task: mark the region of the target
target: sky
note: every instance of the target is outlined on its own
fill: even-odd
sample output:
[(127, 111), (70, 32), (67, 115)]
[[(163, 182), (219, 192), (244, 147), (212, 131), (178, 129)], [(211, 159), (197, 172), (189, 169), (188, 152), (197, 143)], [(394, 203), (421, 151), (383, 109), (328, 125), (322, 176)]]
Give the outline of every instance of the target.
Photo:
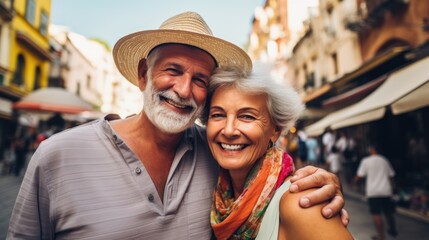
[(264, 4), (264, 0), (161, 0), (154, 1), (146, 0), (51, 0), (51, 23), (68, 27), (70, 31), (80, 34), (89, 38), (98, 38), (108, 43), (111, 48), (122, 37), (130, 33), (143, 30), (156, 29), (160, 26), (162, 22), (170, 17), (185, 11), (194, 11), (199, 13), (205, 20), (210, 27), (215, 36), (224, 39), (242, 47), (245, 45), (249, 36), (255, 8)]

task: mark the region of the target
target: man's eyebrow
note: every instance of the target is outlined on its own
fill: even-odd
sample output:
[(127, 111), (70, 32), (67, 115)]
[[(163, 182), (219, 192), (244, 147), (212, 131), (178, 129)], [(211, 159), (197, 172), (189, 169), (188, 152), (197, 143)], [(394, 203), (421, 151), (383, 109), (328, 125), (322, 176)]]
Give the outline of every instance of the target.
[(183, 68), (181, 65), (173, 62), (168, 62), (164, 64), (164, 67), (172, 67), (178, 69), (178, 70), (182, 70)]
[(194, 74), (194, 76), (200, 78), (209, 79), (210, 77), (210, 75), (207, 75), (203, 73), (199, 72), (198, 72)]
[[(183, 70), (183, 66), (177, 63), (172, 62), (169, 62), (165, 63), (164, 67), (172, 67), (176, 69), (181, 71)], [(209, 79), (211, 75), (211, 74), (208, 75), (201, 72), (196, 72), (196, 73), (192, 75), (195, 77), (205, 79)]]

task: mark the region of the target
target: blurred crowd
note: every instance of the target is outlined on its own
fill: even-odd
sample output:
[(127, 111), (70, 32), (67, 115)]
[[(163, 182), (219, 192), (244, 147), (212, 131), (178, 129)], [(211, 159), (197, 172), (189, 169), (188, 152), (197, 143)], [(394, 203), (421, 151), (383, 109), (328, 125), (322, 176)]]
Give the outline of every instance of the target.
[[(276, 145), (287, 150), (294, 159), (296, 168), (308, 165), (312, 165), (321, 167), (337, 175), (340, 179), (343, 186), (350, 190), (363, 194), (365, 190), (365, 186), (362, 182), (358, 184), (354, 183), (354, 179), (361, 160), (370, 154), (366, 150), (366, 146), (360, 146), (358, 141), (346, 131), (339, 130), (335, 131), (328, 129), (320, 136), (316, 137), (311, 136), (307, 136), (303, 130), (292, 128), (290, 132), (281, 136)], [(394, 199), (397, 205), (412, 210), (429, 217), (429, 190), (413, 186), (409, 184), (404, 186), (399, 182), (401, 180), (394, 178)], [(408, 161), (412, 162), (416, 159), (425, 159), (420, 156), (426, 156), (424, 145), (420, 140), (411, 138), (408, 147), (409, 156), (407, 156)], [(400, 169), (394, 169), (399, 173)]]
[(13, 175), (18, 177), (23, 175), (26, 166), (33, 153), (41, 142), (54, 134), (77, 125), (77, 122), (65, 120), (60, 113), (54, 113), (51, 117), (44, 121), (43, 120), (39, 121), (38, 126), (25, 125), (19, 124), (14, 135), (5, 141), (5, 148), (3, 152), (3, 156), (0, 156), (0, 176)]
[(287, 135), (282, 135), (277, 144), (278, 146), (287, 150), (295, 160), (297, 168), (307, 165), (312, 165), (325, 168), (340, 177), (341, 181), (344, 183), (351, 184), (355, 175), (359, 162), (359, 157), (355, 141), (353, 137), (347, 135), (345, 131), (334, 132), (331, 130), (327, 130), (321, 137), (315, 137), (307, 136), (304, 131), (294, 128)]

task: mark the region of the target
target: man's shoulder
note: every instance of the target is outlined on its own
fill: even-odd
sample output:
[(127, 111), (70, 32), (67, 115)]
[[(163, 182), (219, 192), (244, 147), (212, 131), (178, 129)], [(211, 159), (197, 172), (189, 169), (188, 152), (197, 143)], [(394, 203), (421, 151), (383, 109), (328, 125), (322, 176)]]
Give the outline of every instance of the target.
[[(71, 128), (55, 134), (43, 141), (42, 141), (37, 150), (37, 157), (40, 164), (44, 165), (57, 164), (63, 161), (67, 158), (81, 158), (89, 152), (83, 149), (102, 149), (104, 145), (104, 141), (100, 138), (100, 134), (98, 133), (97, 126), (101, 126), (99, 120), (96, 120), (91, 122)], [(91, 153), (96, 154), (95, 150)]]
[(196, 137), (204, 141), (206, 141), (206, 128), (197, 124), (193, 124), (188, 130), (189, 134), (190, 134), (194, 137)]
[(363, 157), (360, 164), (363, 165), (367, 165), (371, 163), (374, 159), (370, 154), (369, 156)]
[(65, 130), (61, 132), (55, 134), (42, 141), (40, 146), (49, 151), (54, 150), (59, 151), (67, 147), (74, 146), (72, 147), (80, 146), (84, 146), (90, 142), (95, 142), (99, 141), (100, 134), (98, 132), (102, 131), (101, 128), (101, 120), (95, 120), (72, 128), (70, 128)]
[(93, 131), (94, 127), (95, 126), (100, 124), (100, 120), (96, 120), (86, 123), (67, 129), (64, 130), (53, 135), (46, 140), (47, 141), (52, 141), (62, 139), (66, 139), (72, 136), (81, 134), (85, 132), (92, 131)]

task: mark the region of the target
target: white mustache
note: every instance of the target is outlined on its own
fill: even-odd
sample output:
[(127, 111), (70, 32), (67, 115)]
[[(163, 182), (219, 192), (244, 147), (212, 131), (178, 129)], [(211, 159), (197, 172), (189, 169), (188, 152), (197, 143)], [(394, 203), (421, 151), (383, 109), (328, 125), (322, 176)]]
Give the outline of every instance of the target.
[(170, 100), (180, 105), (184, 105), (185, 106), (193, 108), (191, 109), (196, 109), (197, 107), (197, 105), (194, 99), (193, 98), (186, 100), (182, 98), (180, 98), (177, 94), (170, 90), (163, 90), (165, 91), (160, 91), (156, 93), (157, 95)]

